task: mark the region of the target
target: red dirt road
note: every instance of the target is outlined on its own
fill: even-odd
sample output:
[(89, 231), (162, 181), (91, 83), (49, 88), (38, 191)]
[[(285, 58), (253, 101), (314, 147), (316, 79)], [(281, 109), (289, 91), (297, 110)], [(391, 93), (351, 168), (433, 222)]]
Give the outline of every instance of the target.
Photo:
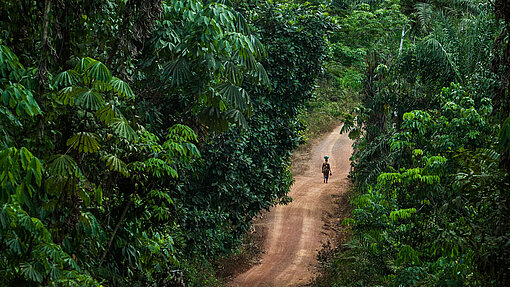
[[(312, 148), (310, 157), (303, 162), (297, 162), (296, 165), (303, 169), (295, 177), (295, 183), (289, 194), (294, 200), (288, 205), (275, 207), (266, 216), (261, 225), (255, 227), (267, 231), (266, 239), (260, 264), (254, 266), (246, 272), (239, 275), (231, 282), (230, 286), (253, 287), (251, 286), (269, 287), (296, 286), (308, 283), (314, 277), (313, 270), (313, 265), (317, 263), (317, 254), (323, 243), (327, 238), (327, 232), (323, 227), (322, 217), (325, 213), (332, 212), (335, 206), (333, 196), (345, 193), (348, 185), (347, 175), (350, 169), (349, 159), (352, 152), (352, 142), (345, 134), (339, 135), (340, 126), (326, 136)], [(333, 176), (331, 176), (328, 184), (323, 183), (321, 168), (324, 155), (329, 155)]]

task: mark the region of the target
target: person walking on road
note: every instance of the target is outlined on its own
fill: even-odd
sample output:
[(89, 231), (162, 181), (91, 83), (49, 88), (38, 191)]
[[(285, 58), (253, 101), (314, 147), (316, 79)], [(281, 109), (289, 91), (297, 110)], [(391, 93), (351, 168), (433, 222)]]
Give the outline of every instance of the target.
[(322, 171), (324, 178), (324, 183), (328, 183), (329, 176), (332, 175), (332, 172), (330, 164), (328, 162), (328, 156), (324, 156), (324, 160), (325, 160), (323, 164), (322, 165)]

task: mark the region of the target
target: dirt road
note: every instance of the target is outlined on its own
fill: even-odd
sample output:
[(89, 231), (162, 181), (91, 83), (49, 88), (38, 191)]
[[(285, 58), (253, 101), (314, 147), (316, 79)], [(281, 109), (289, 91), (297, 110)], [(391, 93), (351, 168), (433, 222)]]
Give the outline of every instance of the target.
[[(251, 286), (269, 287), (296, 286), (307, 283), (314, 277), (313, 270), (313, 265), (317, 263), (317, 253), (327, 236), (327, 231), (323, 229), (322, 215), (334, 209), (334, 196), (345, 192), (348, 185), (347, 177), (350, 167), (349, 158), (352, 152), (351, 141), (345, 134), (339, 135), (340, 126), (325, 137), (312, 148), (310, 156), (303, 162), (295, 163), (303, 170), (295, 173), (295, 183), (290, 192), (293, 202), (288, 205), (275, 207), (267, 214), (261, 225), (256, 227), (266, 231), (265, 252), (262, 256), (260, 264), (254, 266), (246, 272), (241, 274), (232, 281), (231, 286), (253, 287)], [(328, 155), (333, 174), (328, 184), (324, 184), (321, 173), (321, 166), (324, 155)]]

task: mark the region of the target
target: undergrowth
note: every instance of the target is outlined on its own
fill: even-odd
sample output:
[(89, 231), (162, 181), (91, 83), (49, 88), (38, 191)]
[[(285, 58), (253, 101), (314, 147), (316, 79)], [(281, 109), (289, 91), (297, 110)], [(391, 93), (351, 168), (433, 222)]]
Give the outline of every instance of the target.
[(309, 102), (307, 110), (302, 113), (300, 119), (306, 127), (304, 135), (306, 143), (330, 131), (338, 125), (343, 116), (354, 108), (359, 103), (358, 93), (352, 90), (347, 88), (339, 81), (337, 77), (331, 76), (333, 77), (325, 77), (320, 80), (314, 98)]

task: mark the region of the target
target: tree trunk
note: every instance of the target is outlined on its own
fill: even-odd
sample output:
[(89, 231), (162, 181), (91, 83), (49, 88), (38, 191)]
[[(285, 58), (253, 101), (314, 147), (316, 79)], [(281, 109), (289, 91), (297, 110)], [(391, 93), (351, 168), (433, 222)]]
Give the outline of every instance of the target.
[(127, 203), (126, 201), (125, 207), (118, 222), (117, 223), (111, 236), (104, 253), (103, 254), (99, 266), (100, 268), (104, 262), (105, 258), (108, 253), (112, 243), (119, 228), (126, 215), (131, 203), (132, 202), (128, 199), (126, 199)]
[(400, 56), (402, 52), (404, 39), (405, 33), (405, 25), (406, 27), (405, 23), (402, 28), (401, 40), (400, 43), (398, 56), (400, 57)]
[(43, 19), (41, 36), (41, 40), (39, 50), (41, 52), (41, 56), (39, 64), (37, 73), (39, 80), (40, 85), (42, 86), (46, 83), (48, 78), (47, 73), (47, 66), (49, 55), (50, 48), (48, 36), (49, 24), (50, 21), (49, 16), (51, 8), (51, 0), (45, 0), (44, 5)]

